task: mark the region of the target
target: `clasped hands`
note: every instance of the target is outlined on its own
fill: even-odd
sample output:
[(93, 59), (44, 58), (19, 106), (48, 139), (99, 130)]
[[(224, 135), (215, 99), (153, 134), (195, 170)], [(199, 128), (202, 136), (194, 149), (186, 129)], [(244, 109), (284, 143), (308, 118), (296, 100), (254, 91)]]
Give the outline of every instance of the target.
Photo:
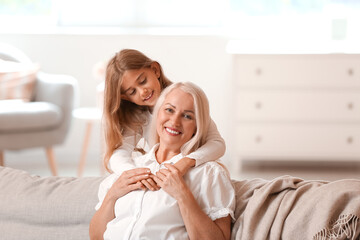
[(161, 188), (170, 195), (176, 199), (179, 194), (185, 183), (182, 176), (183, 175), (175, 166), (165, 163), (165, 168), (158, 171), (155, 176), (148, 168), (139, 168), (128, 170), (123, 172), (115, 182), (109, 191), (111, 191), (114, 198), (119, 198), (134, 190), (147, 190), (156, 191)]

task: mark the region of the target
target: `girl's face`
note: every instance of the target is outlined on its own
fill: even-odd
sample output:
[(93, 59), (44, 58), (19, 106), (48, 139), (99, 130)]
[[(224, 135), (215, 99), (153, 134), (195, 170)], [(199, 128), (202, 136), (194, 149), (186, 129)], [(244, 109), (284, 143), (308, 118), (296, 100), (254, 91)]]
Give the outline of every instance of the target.
[(161, 92), (161, 88), (160, 83), (158, 79), (160, 76), (160, 69), (157, 63), (153, 63), (150, 68), (144, 68), (133, 70), (126, 70), (123, 75), (122, 79), (121, 94), (122, 99), (132, 102), (138, 105), (145, 106), (153, 107), (155, 105), (158, 98)]
[(182, 90), (178, 88), (171, 91), (166, 97), (164, 102), (160, 108), (158, 113), (156, 126), (157, 130), (160, 140), (160, 145), (162, 146), (166, 145), (167, 148), (179, 153), (181, 146), (192, 138), (196, 131), (196, 124), (194, 104), (193, 97), (189, 94), (182, 91)]

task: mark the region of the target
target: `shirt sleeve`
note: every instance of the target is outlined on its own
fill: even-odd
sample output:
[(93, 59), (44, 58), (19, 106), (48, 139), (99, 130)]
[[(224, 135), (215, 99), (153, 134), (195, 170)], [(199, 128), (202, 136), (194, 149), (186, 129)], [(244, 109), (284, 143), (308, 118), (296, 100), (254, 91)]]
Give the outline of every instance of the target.
[(100, 208), (105, 197), (108, 191), (116, 180), (117, 180), (119, 176), (116, 174), (112, 174), (107, 177), (100, 183), (98, 193), (98, 197), (99, 201), (95, 207), (96, 212), (99, 208)]
[(122, 146), (115, 150), (109, 160), (110, 168), (114, 173), (119, 174), (124, 171), (128, 170), (136, 168), (134, 162), (132, 158), (132, 153), (141, 138), (141, 136), (139, 133), (135, 134), (135, 133), (128, 130), (125, 130), (123, 134), (123, 142)]
[(199, 148), (195, 151), (186, 156), (186, 157), (190, 158), (195, 159), (196, 163), (195, 166), (197, 166), (209, 161), (215, 161), (219, 159), (224, 155), (226, 148), (225, 142), (223, 138), (221, 136), (216, 126), (215, 121), (211, 120), (206, 138), (206, 143), (204, 144)]
[(203, 211), (214, 221), (217, 219), (225, 217), (230, 215), (233, 221), (235, 220), (234, 216), (235, 206), (235, 191), (232, 184), (231, 180), (227, 172), (223, 167), (215, 162), (206, 167), (206, 169), (203, 173), (202, 180), (198, 197), (199, 204)]

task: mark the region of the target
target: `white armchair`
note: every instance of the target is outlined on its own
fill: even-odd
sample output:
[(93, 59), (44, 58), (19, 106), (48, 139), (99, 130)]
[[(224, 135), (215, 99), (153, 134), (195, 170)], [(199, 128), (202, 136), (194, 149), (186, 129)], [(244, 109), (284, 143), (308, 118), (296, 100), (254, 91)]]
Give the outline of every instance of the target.
[[(72, 112), (74, 105), (75, 94), (77, 87), (77, 81), (73, 76), (48, 74), (40, 72), (37, 76), (33, 99), (29, 102), (2, 103), (0, 99), (0, 166), (5, 165), (4, 156), (4, 151), (9, 150), (16, 150), (41, 147), (46, 149), (46, 153), (51, 171), (53, 175), (57, 175), (57, 169), (53, 150), (53, 146), (61, 144), (64, 142), (70, 128), (72, 117)], [(21, 62), (31, 62), (29, 58), (19, 50), (8, 45), (4, 45), (0, 44), (0, 59)]]

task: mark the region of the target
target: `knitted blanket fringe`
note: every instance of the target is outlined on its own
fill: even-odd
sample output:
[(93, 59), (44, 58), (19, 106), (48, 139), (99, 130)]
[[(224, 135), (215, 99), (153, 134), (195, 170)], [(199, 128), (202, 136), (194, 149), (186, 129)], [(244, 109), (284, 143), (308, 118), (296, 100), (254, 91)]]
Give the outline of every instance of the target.
[(314, 236), (313, 240), (329, 240), (344, 239), (355, 240), (360, 239), (355, 236), (358, 228), (360, 224), (360, 219), (358, 216), (351, 214), (347, 214), (349, 215), (342, 215), (328, 227), (327, 227), (323, 229)]

